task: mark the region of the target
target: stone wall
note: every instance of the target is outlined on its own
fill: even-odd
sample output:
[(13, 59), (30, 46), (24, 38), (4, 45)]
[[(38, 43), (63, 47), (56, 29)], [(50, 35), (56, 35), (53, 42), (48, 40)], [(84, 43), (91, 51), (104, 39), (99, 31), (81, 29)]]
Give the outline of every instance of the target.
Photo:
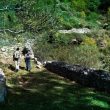
[(103, 90), (109, 92), (110, 92), (110, 74), (108, 72), (101, 70), (97, 70), (89, 68), (84, 67), (79, 65), (70, 65), (64, 62), (59, 62), (55, 61), (53, 62), (48, 62), (45, 64), (45, 68), (46, 68), (50, 71), (58, 74), (59, 75), (60, 75), (73, 81), (75, 81), (80, 84), (88, 87), (92, 87), (97, 89), (99, 90)]

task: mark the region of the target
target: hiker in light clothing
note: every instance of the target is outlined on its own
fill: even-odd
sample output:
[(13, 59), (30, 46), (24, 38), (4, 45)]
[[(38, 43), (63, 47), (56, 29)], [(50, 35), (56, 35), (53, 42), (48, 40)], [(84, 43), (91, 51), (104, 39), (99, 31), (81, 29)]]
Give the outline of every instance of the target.
[(19, 69), (20, 60), (21, 56), (20, 53), (19, 48), (17, 48), (13, 55), (13, 60), (15, 63), (15, 68), (17, 72)]

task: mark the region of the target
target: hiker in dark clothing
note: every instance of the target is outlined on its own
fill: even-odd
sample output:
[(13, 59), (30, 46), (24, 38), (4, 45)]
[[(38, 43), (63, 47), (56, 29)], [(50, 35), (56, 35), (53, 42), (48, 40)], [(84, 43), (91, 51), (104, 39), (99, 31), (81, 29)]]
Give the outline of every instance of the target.
[(29, 71), (31, 70), (31, 53), (29, 49), (28, 51), (25, 55), (25, 58), (26, 70)]
[(27, 54), (29, 49), (26, 47), (24, 47), (22, 51), (22, 53), (25, 57), (25, 54)]

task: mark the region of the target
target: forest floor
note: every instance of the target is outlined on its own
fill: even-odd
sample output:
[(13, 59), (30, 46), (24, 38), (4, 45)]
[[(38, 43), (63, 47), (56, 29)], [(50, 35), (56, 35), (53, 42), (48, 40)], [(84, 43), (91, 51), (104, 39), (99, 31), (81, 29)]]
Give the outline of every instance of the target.
[(82, 110), (110, 110), (110, 94), (108, 94), (104, 92), (100, 92), (91, 88), (87, 88), (75, 83), (73, 80), (73, 82), (66, 79), (55, 74), (50, 72), (43, 68), (41, 69), (36, 68), (36, 66), (32, 60), (32, 68), (31, 72), (26, 71), (25, 69), (25, 65), (23, 62), (21, 65), (21, 70), (18, 72), (14, 72), (14, 65), (5, 65), (4, 69), (5, 69), (6, 78), (7, 82), (8, 90), (8, 94), (6, 104), (2, 106), (0, 106), (0, 110)]

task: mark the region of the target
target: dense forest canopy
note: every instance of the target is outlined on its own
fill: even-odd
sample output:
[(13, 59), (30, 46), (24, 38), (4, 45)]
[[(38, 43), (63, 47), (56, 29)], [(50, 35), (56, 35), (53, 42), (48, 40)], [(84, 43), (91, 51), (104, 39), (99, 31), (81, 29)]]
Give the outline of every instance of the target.
[(0, 21), (1, 19), (0, 27), (3, 28), (20, 28), (31, 31), (38, 32), (42, 30), (46, 30), (62, 28), (70, 29), (73, 27), (86, 27), (93, 28), (98, 26), (99, 25), (96, 21), (101, 20), (99, 19), (102, 14), (106, 15), (109, 13), (110, 1), (108, 0), (42, 0), (30, 0), (32, 1), (26, 0), (5, 0), (1, 0), (0, 3)]

